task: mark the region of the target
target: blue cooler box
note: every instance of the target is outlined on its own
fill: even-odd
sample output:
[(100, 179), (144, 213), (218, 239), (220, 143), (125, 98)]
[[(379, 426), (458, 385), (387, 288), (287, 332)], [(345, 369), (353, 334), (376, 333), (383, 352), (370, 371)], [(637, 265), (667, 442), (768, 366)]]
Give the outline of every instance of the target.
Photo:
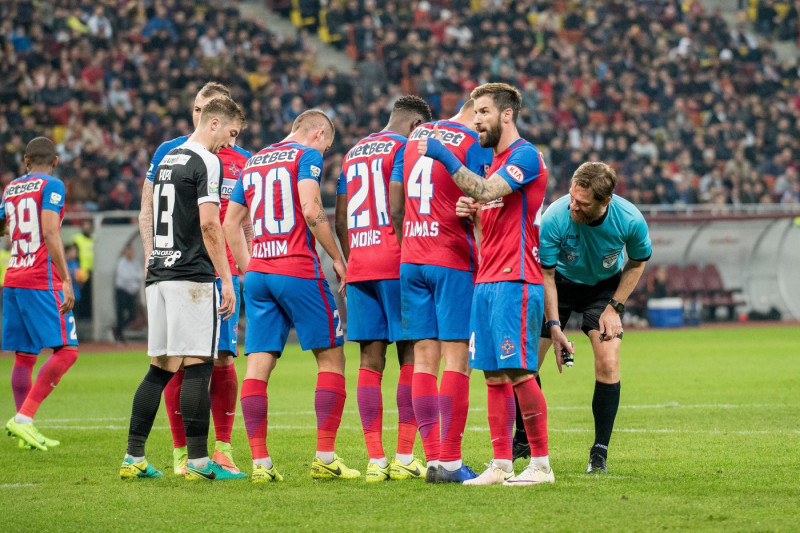
[(681, 327), (684, 325), (683, 312), (683, 300), (680, 298), (661, 298), (657, 299), (652, 299), (648, 300), (648, 316), (651, 327), (662, 328), (670, 328)]

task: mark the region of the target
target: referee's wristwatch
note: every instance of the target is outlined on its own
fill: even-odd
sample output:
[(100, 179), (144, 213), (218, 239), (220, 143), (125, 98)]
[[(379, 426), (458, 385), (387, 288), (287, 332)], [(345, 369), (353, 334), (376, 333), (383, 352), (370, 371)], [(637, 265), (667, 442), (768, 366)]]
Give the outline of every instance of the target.
[(561, 322), (557, 320), (552, 320), (554, 321), (549, 321), (545, 323), (545, 328), (549, 330), (551, 327), (556, 326), (562, 327), (562, 326)]
[(618, 314), (622, 314), (625, 310), (625, 305), (622, 303), (612, 298), (612, 299), (609, 300), (608, 305), (612, 307)]

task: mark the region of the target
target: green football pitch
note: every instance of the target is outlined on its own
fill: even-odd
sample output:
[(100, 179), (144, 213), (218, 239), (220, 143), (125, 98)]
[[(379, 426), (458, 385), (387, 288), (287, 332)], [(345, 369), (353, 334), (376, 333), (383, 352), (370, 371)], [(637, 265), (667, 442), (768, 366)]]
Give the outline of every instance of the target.
[[(188, 482), (171, 474), (171, 439), (162, 407), (148, 443), (148, 460), (166, 473), (160, 479), (121, 481), (117, 472), (125, 450), (128, 419), (133, 393), (146, 370), (147, 358), (142, 352), (84, 353), (37, 414), (37, 425), (45, 435), (61, 440), (61, 446), (45, 453), (20, 450), (13, 439), (0, 437), (0, 508), (4, 531), (254, 531), (258, 530), (365, 531), (496, 531), (508, 530), (607, 531), (715, 530), (732, 531), (798, 531), (800, 525), (800, 328), (782, 326), (626, 332), (622, 356), (622, 402), (610, 448), (608, 475), (583, 474), (593, 436), (591, 408), (593, 377), (588, 340), (572, 331), (577, 353), (575, 366), (558, 375), (551, 353), (541, 374), (549, 408), (550, 453), (556, 484), (530, 487), (427, 485), (419, 480), (368, 485), (362, 480), (313, 482), (308, 474), (315, 447), (314, 387), (316, 371), (312, 355), (291, 345), (279, 363), (269, 388), (269, 450), (285, 482), (258, 486), (246, 480), (214, 483)], [(367, 458), (356, 405), (357, 347), (348, 343), (347, 401), (336, 449), (349, 466), (365, 471)], [(465, 461), (480, 473), (491, 455), (486, 413), (486, 387), (477, 372), (471, 379), (471, 408), (463, 441)], [(397, 368), (392, 350), (384, 381), (384, 441), (388, 457), (393, 455), (397, 414), (394, 398)], [(8, 418), (14, 410), (9, 378), (13, 359), (0, 358), (0, 406)], [(237, 415), (233, 438), (235, 459), (249, 475), (250, 457), (242, 417)], [(246, 362), (243, 357), (236, 362), (241, 380)], [(417, 456), (423, 454), (417, 439)]]

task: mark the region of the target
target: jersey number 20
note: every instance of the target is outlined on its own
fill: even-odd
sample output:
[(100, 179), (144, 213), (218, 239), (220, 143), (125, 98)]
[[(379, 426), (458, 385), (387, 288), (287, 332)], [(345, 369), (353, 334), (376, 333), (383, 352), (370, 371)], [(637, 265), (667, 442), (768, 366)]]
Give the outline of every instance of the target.
[(254, 191), (250, 207), (250, 213), (253, 223), (254, 237), (261, 237), (265, 231), (271, 235), (288, 234), (295, 225), (295, 212), (293, 200), (291, 175), (288, 169), (284, 167), (272, 167), (264, 177), (260, 172), (252, 171), (244, 175), (242, 184), (245, 191), (252, 187)]

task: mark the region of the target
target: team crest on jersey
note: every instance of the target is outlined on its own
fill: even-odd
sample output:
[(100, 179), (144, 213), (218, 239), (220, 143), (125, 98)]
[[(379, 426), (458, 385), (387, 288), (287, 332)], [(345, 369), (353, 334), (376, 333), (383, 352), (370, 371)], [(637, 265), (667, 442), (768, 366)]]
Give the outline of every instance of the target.
[(50, 203), (54, 205), (58, 205), (63, 197), (59, 194), (54, 192), (50, 194)]
[(524, 179), (524, 175), (522, 170), (518, 166), (514, 165), (507, 165), (505, 168), (506, 172), (515, 180), (520, 183), (522, 183)]
[(514, 343), (507, 337), (500, 345), (500, 351), (505, 355), (509, 355), (513, 353), (515, 349)]
[(610, 254), (604, 255), (602, 264), (604, 268), (610, 268), (615, 265), (619, 256), (620, 252), (618, 251)]
[(229, 173), (235, 178), (238, 179), (241, 173), (241, 168), (234, 162), (233, 162), (229, 165), (228, 169)]
[(311, 177), (316, 178), (320, 177), (321, 173), (321, 169), (318, 167), (314, 165), (310, 165), (310, 173)]

